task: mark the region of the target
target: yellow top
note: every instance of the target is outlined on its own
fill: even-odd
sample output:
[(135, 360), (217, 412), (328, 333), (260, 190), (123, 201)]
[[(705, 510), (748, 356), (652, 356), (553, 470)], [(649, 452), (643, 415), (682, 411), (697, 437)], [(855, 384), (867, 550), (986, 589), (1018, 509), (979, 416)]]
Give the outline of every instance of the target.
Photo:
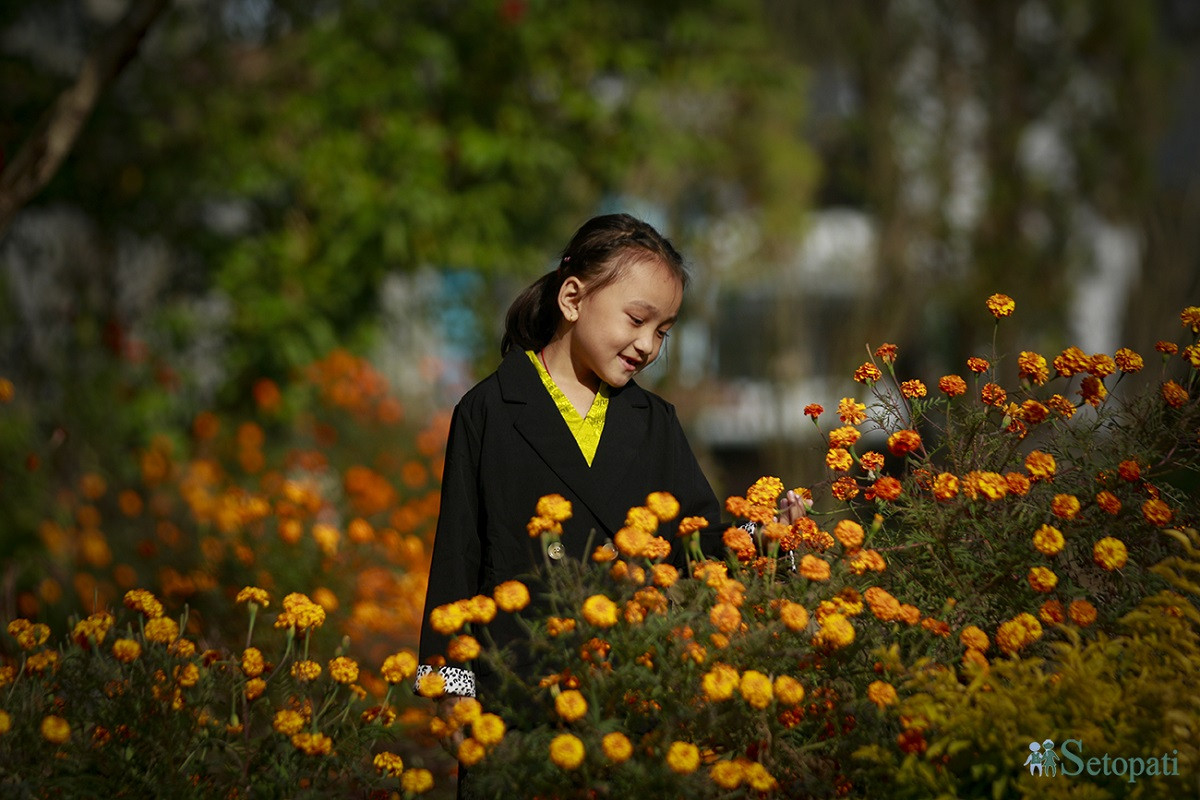
[(550, 394), (577, 443), (588, 465), (592, 464), (604, 427), (609, 398), (609, 387), (602, 382), (586, 417), (581, 417), (575, 407), (556, 384), (536, 353), (527, 349), (526, 353), (534, 365), (545, 387)]

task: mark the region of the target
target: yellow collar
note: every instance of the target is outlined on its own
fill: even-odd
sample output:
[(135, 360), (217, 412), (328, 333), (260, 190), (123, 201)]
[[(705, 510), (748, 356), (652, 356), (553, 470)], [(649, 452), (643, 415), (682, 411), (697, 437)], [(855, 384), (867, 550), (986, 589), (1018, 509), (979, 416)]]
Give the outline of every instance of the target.
[(580, 448), (588, 465), (591, 466), (597, 450), (605, 422), (609, 399), (609, 387), (602, 382), (593, 402), (585, 417), (581, 417), (571, 402), (556, 384), (536, 352), (528, 350), (525, 352), (535, 367), (543, 383)]

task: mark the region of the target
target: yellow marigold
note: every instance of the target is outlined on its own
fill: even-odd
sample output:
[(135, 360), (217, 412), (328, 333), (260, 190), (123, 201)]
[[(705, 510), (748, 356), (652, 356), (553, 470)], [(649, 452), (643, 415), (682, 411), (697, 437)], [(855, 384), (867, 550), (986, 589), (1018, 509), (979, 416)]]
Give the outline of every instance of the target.
[(855, 630), (847, 618), (843, 614), (833, 613), (821, 618), (819, 631), (814, 639), (815, 643), (836, 648), (845, 647), (855, 640)]
[(471, 724), (471, 730), (474, 738), (486, 747), (492, 747), (502, 742), (507, 730), (503, 719), (496, 714), (488, 713), (479, 715)]
[(1005, 390), (997, 384), (992, 382), (988, 382), (982, 387), (980, 396), (982, 401), (986, 404), (995, 407), (999, 407), (1004, 405), (1007, 399), (1007, 394)]
[(1090, 404), (1094, 407), (1098, 407), (1104, 400), (1107, 396), (1107, 389), (1101, 380), (1093, 376), (1088, 376), (1081, 381), (1079, 393), (1084, 401)]
[(302, 593), (295, 592), (287, 595), (282, 602), (284, 609), (278, 616), (274, 624), (276, 628), (285, 628), (294, 627), (299, 631), (303, 631), (320, 626), (324, 623), (326, 616), (325, 608), (314, 602), (306, 595)]
[(618, 609), (616, 604), (604, 594), (596, 594), (587, 598), (584, 602), (582, 609), (584, 619), (593, 626), (603, 628), (611, 627), (617, 623), (618, 617)]
[(40, 727), (41, 736), (47, 741), (57, 745), (65, 743), (70, 737), (71, 732), (69, 723), (62, 717), (55, 715), (49, 715), (43, 718)]
[(317, 662), (312, 660), (302, 660), (294, 663), (291, 668), (290, 673), (293, 678), (302, 683), (314, 681), (320, 676), (322, 669), (321, 665)]
[(381, 668), (381, 675), (389, 683), (399, 683), (414, 675), (418, 664), (416, 656), (410, 651), (402, 650), (385, 658)]
[(847, 448), (852, 446), (861, 438), (861, 433), (853, 426), (845, 425), (829, 432), (829, 436), (828, 443), (831, 448)]
[(939, 378), (938, 385), (939, 390), (949, 397), (955, 397), (960, 396), (966, 393), (967, 387), (966, 383), (961, 376), (955, 374), (951, 374)]
[(537, 538), (545, 534), (561, 535), (562, 531), (562, 524), (550, 518), (539, 515), (532, 516), (526, 526), (526, 531), (531, 538)]
[(424, 697), (431, 698), (442, 697), (445, 693), (445, 679), (439, 672), (431, 672), (422, 676), (417, 687), (418, 694)]
[(708, 521), (705, 517), (692, 516), (681, 519), (678, 527), (677, 536), (682, 537), (691, 535), (708, 526)]
[(833, 532), (834, 537), (846, 548), (851, 550), (859, 548), (863, 543), (865, 534), (861, 525), (857, 521), (846, 519), (838, 521)]
[(884, 343), (877, 348), (874, 352), (875, 357), (889, 364), (894, 363), (898, 352), (898, 346), (893, 343)]
[(1060, 600), (1055, 598), (1051, 598), (1042, 603), (1039, 609), (1038, 616), (1042, 623), (1047, 624), (1057, 624), (1063, 622), (1065, 618), (1065, 610)]
[(868, 571), (881, 572), (885, 571), (886, 567), (886, 562), (882, 555), (873, 549), (864, 549), (855, 554), (851, 559), (850, 564), (850, 570), (857, 575), (861, 575)]
[(1122, 541), (1114, 537), (1106, 536), (1097, 541), (1093, 548), (1093, 559), (1095, 563), (1104, 569), (1110, 571), (1122, 568), (1126, 564), (1128, 556), (1126, 547)]
[(677, 499), (669, 492), (653, 492), (646, 499), (646, 506), (662, 523), (674, 518), (680, 513), (680, 505)]
[(1116, 351), (1114, 360), (1116, 365), (1122, 372), (1131, 373), (1139, 372), (1144, 366), (1144, 360), (1138, 353), (1128, 348), (1121, 348)]
[(893, 685), (884, 681), (876, 680), (869, 685), (867, 691), (867, 696), (869, 700), (881, 709), (887, 706), (898, 704), (899, 700), (897, 693)]
[(1078, 599), (1071, 602), (1069, 608), (1068, 613), (1070, 618), (1073, 623), (1081, 627), (1086, 627), (1094, 623), (1097, 617), (1097, 610), (1094, 605), (1086, 600)]
[(253, 678), (248, 680), (245, 686), (244, 691), (247, 700), (251, 701), (255, 700), (262, 695), (266, 687), (266, 682), (261, 678)]
[(1010, 297), (1004, 294), (997, 293), (992, 295), (987, 299), (986, 304), (989, 311), (998, 319), (1009, 316), (1015, 311), (1015, 301)]
[(1106, 354), (1102, 353), (1096, 353), (1091, 356), (1088, 370), (1092, 376), (1101, 379), (1116, 372), (1117, 366), (1114, 359)]
[(404, 772), (401, 778), (401, 789), (407, 794), (421, 794), (430, 790), (434, 784), (432, 774), (429, 770), (421, 768), (416, 769), (410, 769)]
[(582, 764), (585, 754), (585, 749), (582, 741), (573, 735), (566, 732), (555, 737), (550, 743), (549, 750), (551, 761), (563, 770), (574, 770)]
[(7, 629), (8, 633), (16, 639), (20, 647), (25, 650), (32, 650), (41, 645), (49, 638), (50, 628), (43, 623), (31, 623), (28, 619), (18, 618), (9, 623)]
[(605, 757), (613, 764), (620, 764), (629, 759), (633, 752), (633, 745), (627, 736), (619, 732), (612, 732), (607, 734), (602, 738), (601, 745)]
[(144, 636), (147, 641), (163, 644), (168, 644), (178, 638), (179, 632), (179, 627), (175, 620), (167, 617), (158, 617), (147, 620), (144, 626)]
[(1183, 309), (1180, 314), (1180, 317), (1183, 327), (1190, 329), (1193, 334), (1200, 333), (1200, 306), (1190, 306)]
[(11, 717), (6, 711), (0, 710), (0, 736), (7, 734), (11, 729), (12, 722)]
[(112, 652), (114, 657), (119, 661), (123, 663), (130, 663), (138, 659), (142, 653), (141, 645), (136, 640), (123, 638), (115, 640), (112, 646)]
[(920, 448), (922, 443), (919, 433), (914, 430), (908, 429), (897, 431), (889, 436), (887, 444), (888, 448), (892, 455), (900, 457), (913, 452)]
[(927, 387), (922, 381), (915, 379), (903, 381), (900, 386), (903, 396), (910, 399), (921, 398), (927, 396)]
[(768, 676), (756, 670), (746, 670), (741, 676), (739, 690), (745, 701), (753, 708), (764, 709), (772, 702), (773, 696), (772, 682)]
[(957, 496), (959, 492), (959, 481), (957, 477), (951, 473), (943, 472), (937, 475), (933, 482), (933, 494), (936, 499), (943, 502), (949, 501)]
[(714, 627), (724, 633), (731, 633), (739, 629), (742, 622), (741, 614), (737, 607), (727, 602), (720, 602), (715, 604), (710, 611), (709, 618)]
[(802, 557), (799, 567), (799, 573), (808, 580), (815, 581), (825, 581), (829, 579), (831, 574), (831, 568), (829, 563), (811, 554), (807, 554)]
[(322, 733), (303, 732), (292, 735), (291, 742), (294, 747), (307, 755), (313, 756), (318, 755), (328, 755), (332, 750), (332, 739)]
[(782, 706), (798, 706), (803, 700), (805, 696), (805, 689), (799, 681), (787, 675), (780, 675), (773, 682), (773, 692), (776, 699)]
[(1027, 576), (1027, 580), (1034, 591), (1045, 594), (1051, 592), (1057, 584), (1058, 580), (1057, 575), (1046, 567), (1036, 566), (1030, 569)]
[(870, 451), (863, 453), (860, 457), (860, 464), (863, 469), (871, 473), (877, 473), (884, 467), (885, 460), (883, 455), (875, 451)]
[(459, 745), (457, 753), (457, 760), (466, 767), (471, 767), (482, 761), (486, 754), (486, 749), (483, 744), (473, 738), (468, 738), (463, 739)]
[(265, 608), (269, 606), (269, 594), (264, 590), (260, 588), (252, 586), (247, 586), (238, 592), (235, 603), (253, 603), (261, 607)]
[(376, 754), (373, 760), (373, 765), (380, 774), (386, 777), (398, 777), (402, 774), (404, 767), (403, 761), (401, 757), (394, 753), (386, 751)]
[(568, 722), (574, 722), (581, 718), (587, 713), (588, 705), (584, 697), (578, 690), (571, 689), (561, 692), (555, 699), (555, 709), (560, 718)]
[(761, 763), (745, 761), (742, 766), (744, 782), (753, 790), (760, 793), (769, 793), (774, 791), (779, 784)]
[(648, 534), (654, 533), (658, 527), (658, 518), (650, 509), (643, 506), (629, 508), (625, 521), (625, 526), (641, 530)]
[(1076, 411), (1076, 405), (1071, 401), (1062, 395), (1056, 393), (1047, 400), (1047, 406), (1064, 419), (1070, 419)]
[(1080, 501), (1074, 495), (1066, 494), (1057, 494), (1053, 499), (1051, 506), (1051, 510), (1054, 515), (1062, 519), (1071, 520), (1078, 516), (1081, 506)]
[(531, 598), (527, 587), (519, 581), (511, 580), (502, 583), (494, 588), (493, 595), (496, 605), (501, 609), (510, 613), (518, 612), (528, 606)]
[(1173, 518), (1173, 511), (1166, 503), (1159, 499), (1155, 498), (1151, 498), (1143, 503), (1141, 510), (1144, 518), (1149, 524), (1161, 527), (1170, 524)]
[(1001, 623), (997, 631), (996, 642), (999, 648), (1007, 654), (1011, 655), (1018, 652), (1041, 637), (1043, 631), (1041, 623), (1031, 614), (1026, 612), (1017, 615), (1014, 619)]
[(536, 514), (560, 523), (572, 517), (572, 504), (559, 494), (550, 494), (539, 498), (536, 507)]
[(1181, 355), (1189, 364), (1193, 369), (1200, 369), (1200, 345), (1193, 344), (1185, 347), (1182, 352)]
[(1046, 359), (1038, 353), (1030, 351), (1022, 351), (1017, 358), (1019, 377), (1027, 380), (1036, 385), (1041, 385), (1050, 377)]
[(827, 451), (825, 460), (827, 467), (832, 470), (838, 472), (848, 472), (853, 466), (853, 459), (849, 451), (842, 448), (833, 448)]
[(167, 648), (169, 653), (181, 659), (189, 659), (196, 653), (196, 647), (195, 643), (188, 639), (182, 637), (173, 641)]
[(845, 425), (858, 425), (866, 420), (866, 408), (865, 404), (861, 403), (850, 397), (842, 397), (838, 404), (838, 417)]
[(730, 698), (739, 685), (739, 673), (734, 667), (722, 663), (718, 663), (701, 677), (701, 687), (706, 699), (711, 702), (717, 702), (726, 700)]
[(478, 657), (481, 650), (479, 642), (472, 636), (464, 634), (455, 637), (448, 643), (446, 654), (450, 660), (458, 662), (467, 662)]
[(1115, 515), (1119, 513), (1122, 507), (1121, 501), (1112, 493), (1106, 490), (1101, 490), (1095, 497), (1097, 505), (1105, 512), (1111, 515)]
[(985, 655), (979, 650), (972, 648), (967, 648), (962, 659), (962, 664), (964, 668), (977, 668), (987, 670), (990, 666)]
[(1088, 372), (1090, 365), (1090, 359), (1077, 347), (1072, 346), (1066, 349), (1054, 359), (1053, 364), (1058, 375), (1062, 377), (1070, 377), (1076, 374)]
[(331, 678), (338, 683), (346, 685), (353, 683), (358, 680), (359, 674), (359, 666), (354, 659), (344, 656), (338, 656), (330, 661), (328, 667)]
[(974, 373), (978, 374), (982, 374), (990, 369), (990, 364), (986, 359), (979, 357), (969, 357), (966, 363), (969, 370)]
[(1049, 480), (1056, 474), (1056, 463), (1053, 456), (1042, 451), (1034, 450), (1027, 455), (1024, 462), (1026, 468), (1033, 480)]
[(807, 627), (809, 620), (809, 614), (803, 605), (785, 600), (780, 604), (780, 620), (788, 629), (797, 632), (802, 631)]
[(902, 485), (899, 480), (890, 476), (883, 476), (878, 478), (870, 488), (866, 496), (869, 500), (872, 496), (876, 499), (888, 502), (892, 502), (898, 499), (902, 493)]
[(694, 744), (680, 741), (674, 741), (669, 748), (666, 758), (667, 765), (670, 769), (678, 774), (685, 775), (690, 774), (698, 768), (700, 763), (700, 751)]
[(476, 595), (465, 602), (462, 606), (468, 622), (480, 624), (488, 624), (494, 619), (497, 608), (496, 604), (492, 597), (485, 595)]
[(987, 471), (970, 471), (964, 477), (963, 484), (963, 494), (970, 499), (974, 500), (981, 496), (992, 501), (1003, 499), (1008, 493), (1008, 481), (998, 473)]
[(885, 590), (879, 587), (869, 587), (863, 595), (871, 609), (873, 615), (881, 621), (888, 622), (899, 619), (900, 615), (900, 605), (896, 598)]
[(964, 627), (960, 633), (960, 641), (965, 647), (977, 650), (981, 652), (985, 652), (989, 649), (990, 645), (989, 639), (984, 631), (976, 626), (969, 625)]
[(1044, 555), (1053, 556), (1061, 552), (1065, 544), (1064, 538), (1060, 530), (1052, 526), (1043, 524), (1034, 534), (1033, 543), (1036, 549)]
[(290, 736), (296, 734), (304, 727), (305, 721), (304, 717), (300, 712), (293, 709), (283, 709), (276, 712), (273, 722), (273, 727), (275, 731), (286, 736)]
[(853, 378), (856, 382), (863, 383), (869, 385), (881, 379), (882, 375), (881, 371), (871, 362), (865, 362), (854, 371)]
[(784, 486), (778, 478), (771, 476), (762, 476), (746, 491), (746, 498), (751, 504), (773, 507), (779, 496), (784, 490)]
[(154, 618), (161, 617), (163, 613), (163, 608), (160, 601), (149, 591), (142, 589), (134, 589), (127, 592), (124, 597), (124, 605), (132, 610), (138, 611), (148, 618)]
[(430, 612), (429, 621), (431, 627), (437, 632), (448, 636), (457, 632), (468, 621), (465, 609), (459, 603), (451, 603), (436, 607)]
[(55, 650), (42, 650), (31, 655), (26, 659), (25, 670), (27, 674), (40, 674), (57, 669), (59, 658), (59, 653)]

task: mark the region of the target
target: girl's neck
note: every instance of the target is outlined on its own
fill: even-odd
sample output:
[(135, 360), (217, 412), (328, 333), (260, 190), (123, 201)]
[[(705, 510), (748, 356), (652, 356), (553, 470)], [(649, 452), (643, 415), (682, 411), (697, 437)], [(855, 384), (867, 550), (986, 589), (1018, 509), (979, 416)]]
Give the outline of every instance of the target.
[(576, 409), (582, 418), (586, 416), (600, 387), (600, 379), (588, 369), (577, 366), (572, 358), (569, 337), (557, 336), (537, 354), (554, 382)]

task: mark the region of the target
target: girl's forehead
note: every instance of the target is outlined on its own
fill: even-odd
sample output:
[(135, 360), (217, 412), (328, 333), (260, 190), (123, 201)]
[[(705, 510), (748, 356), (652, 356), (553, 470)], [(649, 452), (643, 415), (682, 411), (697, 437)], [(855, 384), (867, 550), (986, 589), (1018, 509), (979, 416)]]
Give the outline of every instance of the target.
[(658, 297), (673, 296), (676, 302), (682, 299), (683, 288), (682, 281), (673, 271), (656, 259), (648, 258), (632, 259), (621, 268), (615, 279), (609, 286), (627, 293), (651, 293)]

